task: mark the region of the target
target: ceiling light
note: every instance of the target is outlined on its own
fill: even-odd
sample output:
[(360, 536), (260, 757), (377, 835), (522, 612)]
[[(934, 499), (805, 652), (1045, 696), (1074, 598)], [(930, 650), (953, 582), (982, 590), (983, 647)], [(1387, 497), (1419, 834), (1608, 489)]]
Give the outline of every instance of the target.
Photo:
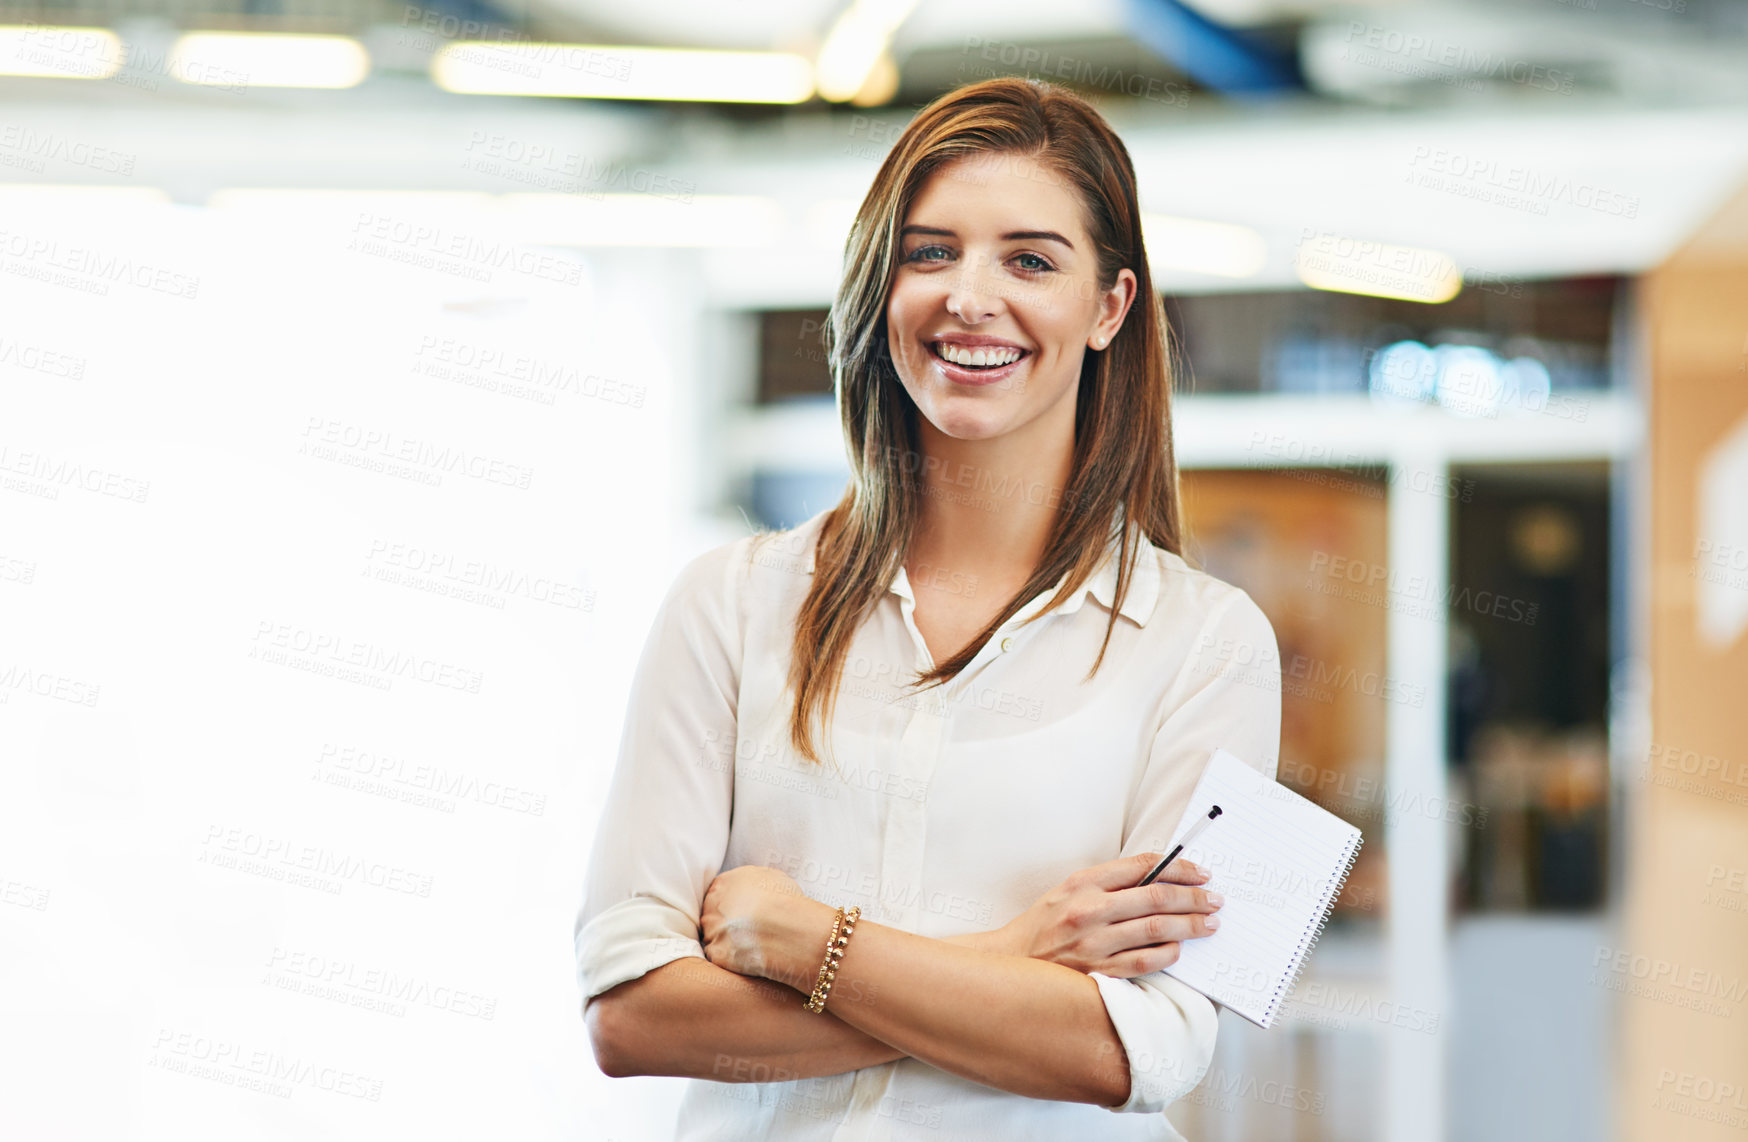
[(255, 87), (284, 87), (333, 89), (354, 87), (369, 74), (369, 55), (359, 41), (347, 36), (262, 33), (202, 32), (183, 33), (171, 50), (170, 71), (175, 78), (188, 84), (242, 88)]
[(1142, 218), (1144, 237), (1150, 265), (1164, 269), (1188, 270), (1222, 277), (1241, 278), (1253, 276), (1262, 269), (1267, 257), (1267, 246), (1260, 234), (1244, 226), (1154, 214), (1144, 214)]
[(813, 94), (813, 66), (802, 56), (777, 52), (725, 51), (520, 42), (472, 41), (448, 44), (436, 53), (429, 68), (437, 86), (456, 93), (555, 97), (755, 103), (800, 103)]
[(0, 75), (37, 77), (102, 79), (115, 75), (121, 67), (122, 43), (115, 33), (105, 28), (37, 25), (0, 26)]
[(893, 34), (914, 9), (917, 0), (858, 0), (842, 12), (828, 34), (818, 56), (818, 84), (820, 93), (825, 99), (842, 102), (854, 99), (867, 87), (887, 55)]
[(1298, 276), (1304, 284), (1317, 289), (1438, 304), (1454, 297), (1462, 288), (1462, 276), (1453, 259), (1440, 252), (1307, 230), (1302, 233), (1295, 260)]

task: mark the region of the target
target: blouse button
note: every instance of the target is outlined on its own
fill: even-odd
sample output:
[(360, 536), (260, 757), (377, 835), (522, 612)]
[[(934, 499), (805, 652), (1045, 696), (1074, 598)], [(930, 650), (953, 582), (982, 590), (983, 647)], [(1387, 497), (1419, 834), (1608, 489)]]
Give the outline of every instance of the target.
[(1012, 640), (1010, 636), (1002, 639), (1000, 646), (1002, 651), (1008, 651)]

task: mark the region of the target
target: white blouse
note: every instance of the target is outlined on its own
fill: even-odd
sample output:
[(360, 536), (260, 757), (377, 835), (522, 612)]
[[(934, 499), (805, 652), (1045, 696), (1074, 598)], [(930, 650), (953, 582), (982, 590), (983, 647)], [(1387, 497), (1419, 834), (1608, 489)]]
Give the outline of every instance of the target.
[[(915, 599), (903, 569), (850, 645), (831, 733), (838, 768), (808, 764), (789, 748), (786, 682), (793, 622), (809, 584), (823, 511), (791, 530), (741, 539), (702, 553), (684, 567), (659, 609), (635, 674), (616, 768), (593, 846), (574, 937), (581, 993), (589, 998), (682, 956), (703, 957), (698, 920), (706, 887), (720, 871), (748, 864), (781, 868), (809, 895), (834, 906), (860, 904), (866, 919), (937, 939), (1002, 926), (1075, 870), (1144, 851), (1166, 851), (1194, 784), (1215, 747), (1224, 747), (1273, 778), (1280, 744), (1280, 676), (1273, 628), (1249, 595), (1141, 539), (1128, 593), (1097, 676), (1085, 682), (1115, 598), (1117, 527), (1098, 572), (1054, 613), (991, 640), (950, 684), (916, 696), (900, 685), (933, 660), (913, 621)], [(1161, 1112), (1198, 1083), (1213, 1057), (1217, 1005), (1161, 971), (1129, 980), (1092, 973), (1131, 1067), (1131, 1097), (1120, 1107), (1031, 1098), (968, 1080), (909, 1057), (832, 1076), (773, 1082), (688, 1081), (676, 1138), (805, 1140), (926, 1139), (1183, 1139)], [(1002, 629), (1013, 628), (1048, 605), (1055, 588), (1029, 601)]]

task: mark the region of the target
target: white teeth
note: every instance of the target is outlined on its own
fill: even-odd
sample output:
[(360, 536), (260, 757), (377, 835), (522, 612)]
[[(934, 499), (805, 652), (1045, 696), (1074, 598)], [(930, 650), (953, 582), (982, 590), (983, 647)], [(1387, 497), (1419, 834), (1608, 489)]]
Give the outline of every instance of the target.
[(1016, 361), (1022, 354), (1021, 350), (996, 348), (969, 350), (949, 343), (937, 342), (933, 345), (938, 355), (956, 364), (972, 367), (1002, 366)]

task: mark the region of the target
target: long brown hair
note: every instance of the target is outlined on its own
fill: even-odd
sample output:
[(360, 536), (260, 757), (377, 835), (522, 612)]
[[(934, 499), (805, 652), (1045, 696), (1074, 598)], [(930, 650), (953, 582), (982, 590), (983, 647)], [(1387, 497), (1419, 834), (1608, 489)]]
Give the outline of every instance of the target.
[(1123, 513), (1116, 603), (1088, 678), (1098, 671), (1130, 581), (1136, 529), (1163, 550), (1181, 554), (1178, 482), (1170, 428), (1170, 333), (1147, 266), (1133, 164), (1122, 142), (1090, 103), (1066, 89), (1027, 78), (996, 78), (960, 87), (929, 104), (911, 121), (884, 160), (855, 218), (845, 249), (845, 270), (824, 334), (852, 474), (843, 498), (825, 517), (815, 550), (815, 572), (797, 616), (788, 682), (795, 695), (790, 726), (791, 746), (814, 763), (813, 719), (829, 727), (847, 653), (856, 629), (888, 589), (907, 554), (924, 492), (916, 408), (899, 380), (888, 347), (885, 313), (905, 213), (933, 171), (973, 154), (1027, 156), (1077, 189), (1096, 254), (1099, 291), (1113, 289), (1120, 268), (1132, 269), (1139, 286), (1130, 311), (1109, 347), (1085, 355), (1077, 398), (1071, 475), (1041, 561), (1004, 609), (958, 653), (910, 682), (916, 688), (944, 684), (966, 667), (996, 630), (1024, 605), (1067, 575), (1057, 601), (1072, 597), (1100, 565), (1119, 507)]

